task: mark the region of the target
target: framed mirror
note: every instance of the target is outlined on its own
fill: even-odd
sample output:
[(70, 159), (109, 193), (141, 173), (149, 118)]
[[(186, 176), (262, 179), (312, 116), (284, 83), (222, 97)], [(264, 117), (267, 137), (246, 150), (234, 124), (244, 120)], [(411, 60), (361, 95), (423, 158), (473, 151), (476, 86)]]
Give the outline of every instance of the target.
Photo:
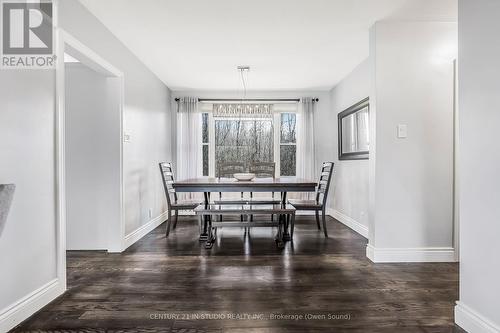
[(369, 159), (369, 98), (366, 98), (350, 107), (338, 114), (338, 148), (339, 160), (346, 160)]

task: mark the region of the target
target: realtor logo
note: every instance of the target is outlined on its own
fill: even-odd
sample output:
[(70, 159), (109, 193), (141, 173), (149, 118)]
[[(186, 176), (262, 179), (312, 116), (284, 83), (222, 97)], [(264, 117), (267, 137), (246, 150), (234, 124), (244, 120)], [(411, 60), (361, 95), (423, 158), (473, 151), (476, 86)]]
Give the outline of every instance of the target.
[(28, 69), (26, 68), (40, 69), (55, 68), (55, 63), (53, 29), (53, 3), (49, 1), (30, 2), (10, 1), (5, 0), (1, 2), (2, 34), (2, 53), (1, 68)]

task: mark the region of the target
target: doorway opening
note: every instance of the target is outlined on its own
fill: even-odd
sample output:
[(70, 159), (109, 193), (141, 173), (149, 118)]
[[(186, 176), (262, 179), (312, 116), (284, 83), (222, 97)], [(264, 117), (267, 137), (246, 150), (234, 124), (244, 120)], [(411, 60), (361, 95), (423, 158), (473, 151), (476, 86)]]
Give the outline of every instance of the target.
[(120, 137), (119, 87), (116, 83), (117, 77), (96, 71), (80, 61), (77, 55), (72, 54), (70, 49), (65, 54), (65, 155), (66, 195), (66, 242), (67, 250), (107, 250), (112, 246), (114, 230), (108, 225), (120, 220), (120, 197), (121, 185), (120, 170), (121, 166)]
[(58, 40), (57, 98), (58, 104), (57, 111), (58, 133), (57, 137), (58, 157), (58, 255), (58, 276), (66, 286), (66, 250), (105, 250), (109, 252), (121, 252), (124, 248), (123, 197), (123, 148), (122, 143), (123, 73), (115, 68), (100, 56), (65, 32), (61, 30)]

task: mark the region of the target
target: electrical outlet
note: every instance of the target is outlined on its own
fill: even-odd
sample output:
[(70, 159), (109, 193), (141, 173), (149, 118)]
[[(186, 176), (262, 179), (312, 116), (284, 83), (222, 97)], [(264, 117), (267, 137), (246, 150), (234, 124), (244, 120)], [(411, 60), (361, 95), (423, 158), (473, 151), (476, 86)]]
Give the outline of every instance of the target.
[(399, 124), (397, 127), (397, 137), (400, 138), (407, 138), (407, 125), (405, 124)]

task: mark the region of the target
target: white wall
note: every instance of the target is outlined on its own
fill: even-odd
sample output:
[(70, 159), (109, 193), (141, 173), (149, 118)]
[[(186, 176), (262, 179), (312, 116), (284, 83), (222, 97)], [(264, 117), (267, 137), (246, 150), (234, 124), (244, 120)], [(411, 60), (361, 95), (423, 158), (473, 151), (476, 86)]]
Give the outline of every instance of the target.
[[(15, 183), (17, 187), (12, 206), (3, 233), (0, 238), (0, 318), (21, 298), (56, 278), (56, 238), (55, 207), (56, 203), (55, 190), (55, 151), (54, 147), (55, 113), (54, 88), (55, 76), (53, 71), (4, 70), (0, 71), (0, 183)], [(0, 319), (0, 330), (6, 326)]]
[[(372, 148), (370, 164), (370, 186), (374, 192), (371, 197), (368, 256), (374, 261), (453, 261), (453, 206), (453, 60), (456, 56), (457, 24), (437, 22), (378, 22), (372, 29), (370, 40), (372, 68), (375, 82), (371, 108), (372, 137), (377, 136)], [(406, 124), (408, 128), (408, 138), (399, 140), (396, 136), (397, 124)]]
[[(108, 232), (110, 222), (120, 220), (120, 180), (121, 157), (120, 152), (120, 139), (121, 119), (118, 105), (111, 106), (109, 101), (115, 100), (121, 91), (110, 89), (109, 80), (120, 80), (116, 78), (109, 78), (92, 70), (80, 63), (70, 63), (65, 65), (65, 81), (66, 165), (66, 205), (67, 237), (66, 241), (68, 250), (91, 250), (108, 249)], [(107, 96), (112, 93), (116, 96)]]
[(123, 149), (124, 179), (125, 233), (130, 234), (151, 220), (148, 215), (151, 208), (153, 218), (165, 212), (166, 208), (166, 203), (158, 167), (159, 161), (171, 160), (170, 90), (151, 72), (99, 21), (76, 0), (65, 0), (59, 2), (59, 22), (63, 29), (98, 54), (124, 73), (125, 97), (123, 114), (124, 132), (130, 136), (130, 142), (126, 142)]
[(336, 171), (332, 185), (332, 192), (327, 207), (332, 210), (333, 216), (367, 237), (369, 202), (369, 160), (338, 160), (338, 138), (337, 115), (352, 105), (369, 96), (371, 91), (370, 64), (368, 59), (360, 64), (345, 78), (330, 91), (331, 106), (327, 113), (318, 114), (322, 121), (318, 122), (318, 134), (323, 137), (318, 141), (325, 141), (334, 154), (334, 161), (336, 165)]
[(500, 332), (500, 271), (499, 258), (500, 248), (498, 238), (500, 234), (500, 176), (500, 151), (498, 147), (498, 128), (500, 124), (500, 113), (498, 107), (498, 99), (500, 95), (500, 39), (498, 33), (500, 29), (500, 2), (496, 0), (459, 0), (459, 120), (460, 124), (459, 137), (460, 202), (459, 206), (460, 220), (460, 301), (457, 305), (455, 322), (470, 332)]

